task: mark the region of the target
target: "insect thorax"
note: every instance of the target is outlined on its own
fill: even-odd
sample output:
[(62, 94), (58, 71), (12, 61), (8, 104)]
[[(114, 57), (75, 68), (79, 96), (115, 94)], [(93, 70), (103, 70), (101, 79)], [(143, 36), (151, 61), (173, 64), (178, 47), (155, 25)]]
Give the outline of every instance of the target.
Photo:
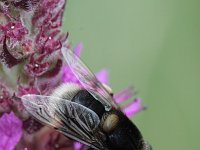
[(97, 100), (86, 90), (81, 90), (79, 91), (78, 91), (76, 95), (72, 98), (72, 101), (80, 104), (88, 108), (96, 113), (99, 117), (99, 118), (103, 118), (102, 117), (105, 112), (105, 109), (103, 105)]

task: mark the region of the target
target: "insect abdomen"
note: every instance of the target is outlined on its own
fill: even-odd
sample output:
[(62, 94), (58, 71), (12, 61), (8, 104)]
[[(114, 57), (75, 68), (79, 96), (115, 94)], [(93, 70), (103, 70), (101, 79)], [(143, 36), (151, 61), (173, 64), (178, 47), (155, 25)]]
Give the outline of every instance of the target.
[(113, 132), (108, 135), (108, 144), (111, 150), (142, 150), (143, 145), (143, 141), (142, 136), (140, 132), (136, 126), (121, 112), (117, 112), (117, 113), (120, 118), (119, 120), (120, 120), (117, 126)]

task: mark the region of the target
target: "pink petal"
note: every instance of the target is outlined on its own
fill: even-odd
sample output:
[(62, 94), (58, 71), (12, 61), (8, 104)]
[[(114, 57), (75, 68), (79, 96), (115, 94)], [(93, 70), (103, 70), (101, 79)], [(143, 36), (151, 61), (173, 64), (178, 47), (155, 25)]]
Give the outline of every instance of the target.
[(80, 56), (83, 48), (83, 44), (82, 43), (78, 43), (75, 47), (74, 50), (74, 52), (79, 58)]
[(0, 144), (0, 148), (6, 150), (12, 150), (14, 149), (16, 145), (19, 141), (22, 135), (22, 123), (20, 119), (16, 117), (14, 113), (12, 111), (10, 114), (4, 113), (2, 117), (0, 119), (0, 138), (1, 136)]
[(132, 87), (129, 87), (123, 90), (118, 93), (117, 92), (114, 96), (115, 101), (118, 103), (120, 103), (125, 101), (129, 99), (134, 96), (134, 93)]
[(101, 82), (107, 84), (109, 84), (109, 73), (107, 69), (103, 69), (101, 70), (97, 73), (96, 74), (97, 79)]
[(82, 146), (83, 145), (79, 142), (74, 142), (74, 150), (81, 150)]
[(138, 98), (139, 99), (135, 99), (132, 103), (127, 105), (123, 107), (123, 111), (127, 116), (127, 117), (131, 118), (132, 117), (137, 113), (144, 109), (144, 107), (142, 105), (142, 100)]

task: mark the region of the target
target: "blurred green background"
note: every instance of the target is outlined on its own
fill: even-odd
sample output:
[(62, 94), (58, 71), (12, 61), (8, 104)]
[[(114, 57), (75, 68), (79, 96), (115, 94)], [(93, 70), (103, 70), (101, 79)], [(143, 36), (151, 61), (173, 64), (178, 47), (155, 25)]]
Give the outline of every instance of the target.
[(84, 43), (83, 59), (93, 71), (97, 71), (105, 67), (109, 68), (112, 88), (117, 91), (129, 85), (134, 85), (139, 92), (138, 95), (143, 98), (144, 102), (149, 108), (148, 110), (138, 114), (133, 120), (140, 128), (144, 136), (152, 145), (155, 150), (200, 150), (200, 116), (200, 90), (200, 8), (200, 0), (132, 0), (68, 0), (67, 7), (64, 18), (64, 31), (70, 31), (70, 41), (73, 46), (81, 41)]

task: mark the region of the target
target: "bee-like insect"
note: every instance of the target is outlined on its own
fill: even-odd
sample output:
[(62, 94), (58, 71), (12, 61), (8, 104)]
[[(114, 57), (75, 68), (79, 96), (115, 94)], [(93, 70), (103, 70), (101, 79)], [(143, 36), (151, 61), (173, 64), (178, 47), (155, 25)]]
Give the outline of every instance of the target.
[(112, 96), (111, 90), (107, 86), (103, 85), (78, 57), (70, 50), (63, 48), (62, 53), (71, 70), (76, 77), (79, 81), (81, 85), (73, 83), (65, 84), (61, 85), (53, 92), (51, 96), (33, 95), (25, 95), (21, 97), (23, 104), (28, 112), (37, 119), (43, 123), (50, 126), (54, 128), (66, 136), (87, 145), (92, 149), (115, 150), (151, 150), (151, 146), (144, 141), (142, 136), (138, 128), (129, 120), (125, 114), (123, 114), (119, 107), (115, 102)]

